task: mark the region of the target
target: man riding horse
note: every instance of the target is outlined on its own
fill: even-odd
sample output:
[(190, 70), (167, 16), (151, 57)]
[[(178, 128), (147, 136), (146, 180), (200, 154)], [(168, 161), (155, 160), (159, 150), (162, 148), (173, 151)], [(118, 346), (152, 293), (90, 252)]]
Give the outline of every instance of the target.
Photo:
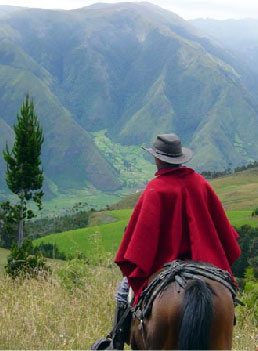
[[(154, 178), (147, 185), (136, 205), (124, 234), (121, 244), (114, 262), (119, 266), (124, 278), (118, 288), (116, 297), (117, 303), (115, 326), (106, 339), (102, 339), (93, 345), (91, 349), (123, 349), (124, 343), (127, 339), (126, 323), (121, 323), (121, 317), (126, 321), (125, 315), (128, 308), (128, 292), (130, 286), (134, 293), (134, 304), (136, 304), (143, 289), (148, 285), (148, 281), (151, 276), (162, 268), (164, 264), (179, 259), (185, 261), (190, 260), (206, 262), (227, 271), (232, 275), (231, 266), (240, 255), (240, 249), (237, 241), (238, 235), (228, 220), (222, 205), (214, 191), (206, 180), (192, 169), (182, 165), (192, 158), (191, 150), (182, 146), (179, 137), (174, 134), (158, 135), (152, 147), (146, 150), (154, 156), (157, 168)], [(120, 319), (119, 328), (115, 327)]]

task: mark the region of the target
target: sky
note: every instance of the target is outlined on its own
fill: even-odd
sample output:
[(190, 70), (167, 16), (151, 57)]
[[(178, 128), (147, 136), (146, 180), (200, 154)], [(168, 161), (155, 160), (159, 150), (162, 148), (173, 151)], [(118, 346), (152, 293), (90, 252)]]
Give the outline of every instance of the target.
[[(172, 11), (185, 19), (202, 18), (226, 19), (233, 18), (237, 19), (244, 18), (254, 18), (258, 19), (258, 0), (146, 0), (148, 1)], [(140, 2), (145, 0), (126, 0), (128, 1), (120, 0), (0, 0), (0, 5), (9, 5), (40, 8), (57, 9), (66, 9), (66, 10), (78, 8), (90, 5), (97, 2), (113, 3), (120, 2)]]

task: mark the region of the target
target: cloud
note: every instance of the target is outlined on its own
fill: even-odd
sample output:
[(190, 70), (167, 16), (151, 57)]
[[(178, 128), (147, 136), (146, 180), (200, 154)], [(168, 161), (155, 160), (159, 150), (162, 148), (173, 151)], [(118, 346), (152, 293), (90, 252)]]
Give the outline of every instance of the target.
[(220, 19), (233, 18), (255, 17), (258, 18), (258, 0), (171, 0), (173, 1), (165, 0), (151, 0), (155, 3), (172, 11), (185, 18), (208, 17)]

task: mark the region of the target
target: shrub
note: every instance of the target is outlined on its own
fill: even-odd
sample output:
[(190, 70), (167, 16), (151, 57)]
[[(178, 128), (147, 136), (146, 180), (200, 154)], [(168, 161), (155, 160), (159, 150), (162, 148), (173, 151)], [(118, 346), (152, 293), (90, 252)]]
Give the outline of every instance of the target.
[(251, 266), (254, 270), (256, 275), (258, 274), (257, 270), (258, 254), (258, 228), (254, 228), (248, 225), (244, 225), (236, 229), (240, 236), (239, 242), (241, 250), (242, 251), (241, 255), (233, 265), (232, 269), (234, 276), (242, 279), (247, 268)]
[(244, 310), (245, 308), (245, 314), (243, 314), (243, 322), (242, 320), (243, 324), (245, 319), (244, 317), (246, 313), (250, 319), (251, 316), (252, 323), (257, 326), (258, 324), (258, 280), (255, 278), (253, 268), (247, 268), (245, 272), (243, 282), (244, 286), (242, 295), (240, 297), (241, 301), (245, 304)]
[(45, 260), (38, 254), (34, 255), (30, 255), (33, 248), (31, 240), (27, 238), (24, 241), (21, 247), (18, 247), (17, 243), (14, 243), (11, 248), (11, 252), (9, 256), (8, 255), (8, 260), (7, 264), (5, 268), (6, 273), (14, 279), (18, 277), (26, 278), (30, 278), (38, 276), (38, 274), (43, 274), (44, 276), (51, 271), (50, 267), (46, 266)]
[(57, 259), (66, 260), (66, 256), (65, 253), (59, 251), (58, 246), (57, 248), (56, 244), (49, 243), (45, 243), (41, 242), (40, 245), (33, 248), (33, 254), (40, 254), (45, 257), (53, 259)]
[(67, 290), (71, 291), (75, 288), (77, 288), (82, 289), (85, 285), (85, 279), (89, 274), (89, 270), (88, 261), (89, 260), (85, 259), (76, 258), (69, 261), (58, 269), (57, 274), (62, 286), (64, 286)]
[(258, 208), (256, 208), (252, 213), (253, 218), (254, 216), (258, 216)]

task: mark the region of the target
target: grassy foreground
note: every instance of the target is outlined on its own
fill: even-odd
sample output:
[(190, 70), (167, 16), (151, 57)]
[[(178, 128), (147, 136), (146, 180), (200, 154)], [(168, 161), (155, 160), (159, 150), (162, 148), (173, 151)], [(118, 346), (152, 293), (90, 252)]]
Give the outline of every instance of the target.
[[(47, 280), (39, 279), (34, 279), (22, 282), (14, 282), (0, 273), (0, 349), (17, 350), (38, 349), (59, 350), (78, 349), (82, 350), (89, 349), (92, 342), (101, 337), (106, 335), (112, 325), (115, 304), (114, 299), (114, 294), (121, 277), (120, 273), (116, 267), (104, 267), (88, 267), (85, 271), (84, 277), (81, 277), (81, 285), (69, 290), (62, 285), (62, 281), (57, 275), (57, 267), (52, 278)], [(237, 314), (238, 323), (234, 329), (233, 348), (237, 350), (254, 350), (258, 345), (258, 333), (252, 321), (252, 312), (246, 311), (244, 307), (237, 307)]]
[(0, 313), (0, 349), (17, 349), (21, 350), (30, 349), (56, 349), (60, 350), (65, 349), (89, 349), (91, 343), (101, 335), (105, 334), (110, 328), (112, 324), (114, 305), (113, 295), (120, 276), (113, 270), (101, 268), (103, 269), (94, 269), (94, 272), (89, 272), (82, 289), (75, 288), (74, 290), (70, 291), (63, 287), (55, 276), (48, 281), (42, 280), (33, 280), (21, 282), (14, 282), (7, 278), (2, 276), (0, 280), (0, 302), (1, 306)]

